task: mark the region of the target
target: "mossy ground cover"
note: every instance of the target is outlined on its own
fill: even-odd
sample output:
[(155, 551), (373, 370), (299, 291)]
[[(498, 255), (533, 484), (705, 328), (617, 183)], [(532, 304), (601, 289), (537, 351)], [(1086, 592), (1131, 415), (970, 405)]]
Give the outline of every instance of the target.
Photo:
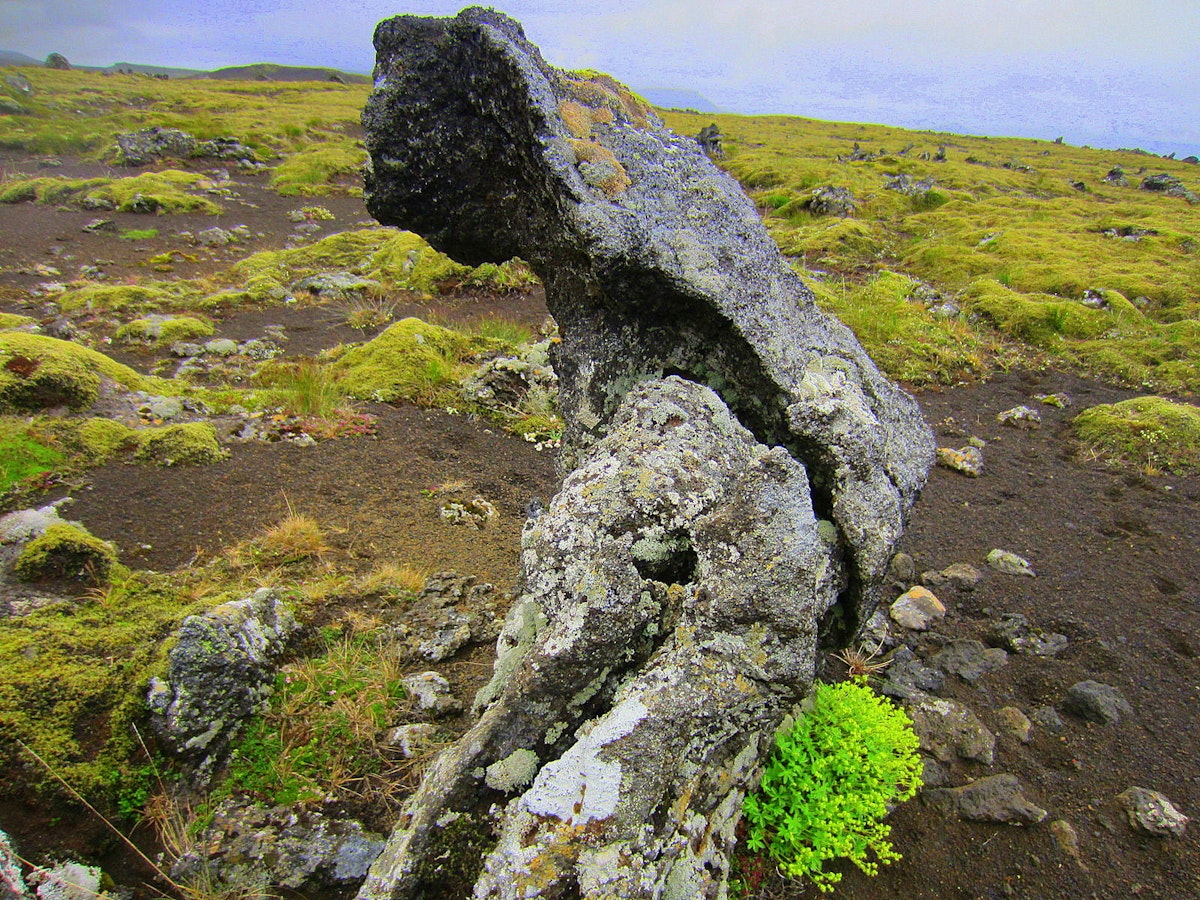
[[(711, 122), (719, 124), (728, 156), (722, 164), (741, 182), (759, 206), (769, 231), (801, 270), (845, 277), (850, 286), (842, 293), (817, 288), (818, 300), (849, 322), (872, 355), (893, 375), (908, 381), (951, 381), (963, 360), (930, 352), (928, 344), (982, 348), (1005, 340), (1127, 384), (1173, 393), (1194, 394), (1200, 387), (1200, 209), (1185, 198), (1139, 189), (1146, 174), (1169, 173), (1195, 192), (1200, 180), (1195, 166), (1135, 152), (1098, 150), (1027, 139), (974, 137), (796, 118), (706, 115), (669, 111), (663, 117), (674, 130), (692, 135)], [(878, 290), (859, 290), (886, 269), (919, 280), (964, 303), (959, 321), (933, 321), (921, 307), (902, 313), (909, 327), (925, 337), (910, 344), (916, 359), (906, 359), (894, 326), (878, 327)], [(812, 190), (828, 185), (850, 189), (856, 200), (855, 214), (844, 218), (813, 213)], [(1125, 186), (1105, 180), (1117, 165), (1125, 172)], [(893, 321), (900, 311), (893, 306), (882, 313)]]
[(195, 79), (154, 80), (136, 76), (104, 75), (80, 71), (4, 69), (3, 74), (23, 74), (32, 83), (33, 95), (20, 98), (26, 115), (0, 117), (0, 148), (39, 154), (78, 154), (100, 159), (111, 152), (117, 134), (155, 126), (182, 129), (202, 140), (224, 137), (235, 137), (268, 158), (283, 155), (309, 143), (343, 139), (348, 130), (357, 129), (360, 112), (371, 87), (367, 85), (344, 85), (332, 82), (248, 82)]
[(11, 180), (0, 182), (0, 202), (9, 203), (27, 201), (49, 204), (57, 204), (140, 213), (201, 213), (216, 215), (224, 211), (220, 205), (194, 192), (206, 178), (202, 174), (170, 169), (116, 178), (71, 179), (53, 176)]

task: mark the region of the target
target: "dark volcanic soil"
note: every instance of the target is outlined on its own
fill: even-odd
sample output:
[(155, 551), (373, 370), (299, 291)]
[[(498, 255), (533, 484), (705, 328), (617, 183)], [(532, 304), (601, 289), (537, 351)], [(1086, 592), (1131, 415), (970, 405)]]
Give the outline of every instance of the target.
[[(959, 761), (949, 767), (950, 785), (1001, 772), (1016, 774), (1030, 799), (1050, 812), (1044, 823), (1028, 827), (966, 823), (917, 798), (892, 814), (893, 840), (904, 859), (869, 879), (850, 869), (833, 896), (851, 898), (1200, 898), (1200, 825), (1181, 839), (1150, 838), (1132, 831), (1113, 797), (1133, 784), (1161, 791), (1184, 813), (1196, 817), (1200, 800), (1200, 477), (1156, 476), (1081, 459), (1067, 423), (1080, 408), (1130, 394), (1071, 374), (1017, 372), (997, 376), (984, 383), (917, 395), (943, 446), (962, 447), (971, 435), (985, 440), (985, 472), (978, 480), (935, 468), (902, 545), (925, 571), (967, 561), (985, 573), (973, 593), (935, 587), (949, 614), (938, 632), (913, 643), (919, 656), (932, 656), (948, 638), (983, 638), (989, 622), (1004, 612), (1022, 612), (1038, 627), (1068, 635), (1070, 646), (1055, 658), (1010, 655), (1008, 664), (973, 685), (949, 675), (943, 694), (968, 705), (999, 734), (998, 709), (1060, 706), (1069, 686), (1087, 678), (1119, 687), (1134, 709), (1116, 725), (1093, 725), (1065, 713), (1059, 732), (1035, 726), (1029, 744), (1001, 735), (993, 767)], [(310, 447), (237, 444), (228, 460), (202, 469), (164, 469), (116, 464), (91, 472), (86, 485), (72, 491), (71, 517), (119, 545), (129, 565), (168, 570), (261, 531), (290, 508), (318, 519), (363, 565), (392, 559), (433, 570), (452, 569), (510, 588), (515, 580), (518, 537), (528, 500), (554, 491), (554, 462), (550, 455), (463, 416), (402, 406), (370, 408), (379, 417), (376, 437), (332, 440)], [(162, 239), (137, 243), (79, 231), (92, 214), (24, 204), (0, 207), (0, 307), (20, 312), (27, 288), (51, 278), (14, 272), (43, 262), (69, 276), (98, 259), (115, 278), (147, 272), (140, 260), (173, 245), (170, 234), (217, 224), (202, 217), (150, 217)], [(316, 201), (338, 215), (322, 233), (356, 226), (367, 214), (353, 198), (283, 199), (242, 178), (241, 199), (221, 225), (245, 224), (260, 233), (249, 250), (281, 246), (293, 227), (285, 212)], [(293, 339), (289, 354), (307, 354), (349, 338), (302, 311), (245, 310), (220, 324), (220, 335), (256, 337), (267, 324), (284, 324)], [(448, 527), (423, 491), (459, 479), (499, 507), (498, 523), (485, 531)], [(537, 294), (522, 297), (450, 299), (412, 312), (452, 320), (498, 312), (537, 325), (546, 312)], [(1011, 550), (1032, 562), (1037, 578), (1007, 576), (987, 569), (983, 559), (992, 548)], [(1018, 430), (998, 425), (995, 414), (1024, 402), (1039, 407), (1045, 422), (1039, 430)], [(766, 878), (759, 896), (816, 897), (816, 890)], [(1062, 819), (1079, 834), (1078, 860), (1057, 845), (1050, 823)], [(1064, 411), (1036, 404), (1032, 395), (1064, 391), (1075, 404)], [(180, 277), (231, 264), (224, 251), (207, 256)], [(23, 829), (10, 808), (0, 810), (0, 826), (19, 836)], [(147, 227), (148, 217), (105, 214), (125, 228)]]

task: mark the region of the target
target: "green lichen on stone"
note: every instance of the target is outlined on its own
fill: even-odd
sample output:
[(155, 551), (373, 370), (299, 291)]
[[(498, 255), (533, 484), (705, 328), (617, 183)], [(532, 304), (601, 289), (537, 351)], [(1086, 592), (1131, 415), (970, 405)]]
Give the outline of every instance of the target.
[(218, 444), (215, 428), (208, 422), (196, 422), (171, 425), (144, 431), (139, 437), (139, 445), (135, 455), (136, 460), (154, 462), (165, 466), (180, 465), (201, 465), (217, 462), (225, 458), (225, 453)]
[(539, 757), (534, 751), (522, 748), (515, 751), (508, 756), (486, 768), (485, 781), (488, 787), (506, 793), (512, 793), (530, 784), (536, 775), (540, 764)]
[(97, 400), (102, 376), (135, 390), (148, 390), (159, 386), (159, 380), (146, 377), (98, 352), (67, 341), (20, 332), (0, 332), (0, 412), (26, 412), (61, 406), (77, 409), (85, 408)]
[(94, 536), (81, 527), (68, 523), (51, 524), (42, 535), (33, 539), (26, 545), (13, 563), (13, 574), (22, 581), (38, 581), (57, 578), (78, 580), (99, 585), (107, 581), (117, 561), (117, 553), (112, 545)]
[(164, 345), (179, 341), (211, 336), (214, 332), (214, 327), (210, 322), (189, 316), (149, 316), (133, 320), (118, 329), (115, 336), (118, 340), (149, 342)]
[(1092, 451), (1109, 459), (1137, 464), (1149, 471), (1191, 472), (1200, 469), (1200, 407), (1148, 395), (1112, 404), (1097, 405), (1082, 412), (1073, 421), (1079, 440)]

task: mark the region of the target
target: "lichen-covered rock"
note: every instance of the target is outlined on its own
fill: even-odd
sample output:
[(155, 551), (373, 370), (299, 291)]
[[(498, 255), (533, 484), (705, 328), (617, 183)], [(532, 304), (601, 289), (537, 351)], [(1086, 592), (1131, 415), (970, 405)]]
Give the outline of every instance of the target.
[(120, 134), (116, 136), (120, 164), (128, 166), (143, 166), (162, 158), (184, 159), (193, 156), (197, 147), (197, 141), (193, 136), (181, 130), (155, 126), (141, 131)]
[(274, 591), (262, 588), (243, 600), (221, 604), (203, 615), (186, 617), (169, 654), (166, 679), (153, 679), (148, 698), (153, 721), (168, 748), (195, 766), (195, 782), (204, 785), (247, 720), (259, 711), (271, 692), (277, 661), (298, 628), (293, 616)]
[(0, 829), (0, 896), (8, 900), (28, 900), (29, 896), (28, 888), (25, 882), (17, 854), (5, 832)]
[(920, 747), (945, 763), (957, 757), (974, 760), (989, 766), (994, 762), (995, 737), (970, 709), (951, 700), (928, 698), (922, 698), (907, 708), (920, 742)]
[(881, 376), (847, 329), (823, 314), (767, 234), (750, 199), (692, 141), (669, 133), (644, 103), (611, 78), (561, 72), (547, 65), (514, 21), (490, 10), (468, 9), (453, 19), (397, 17), (377, 26), (376, 86), (365, 112), (368, 208), (377, 219), (419, 232), (437, 249), (471, 265), (526, 258), (542, 281), (562, 339), (551, 349), (564, 421), (564, 486), (546, 511), (529, 519), (522, 541), (523, 588), (499, 638), (495, 678), (476, 698), (479, 722), (431, 766), (361, 891), (364, 898), (463, 896), (701, 897), (722, 895), (745, 791), (776, 724), (812, 681), (818, 645), (842, 646), (874, 610), (877, 585), (934, 457), (931, 437), (913, 400)]
[[(492, 11), (472, 8), (451, 19), (396, 16), (376, 28), (376, 87), (362, 115), (370, 159), (366, 173), (366, 205), (376, 219), (418, 232), (434, 247), (464, 264), (499, 263), (517, 255), (528, 261), (545, 285), (547, 304), (561, 330), (552, 361), (559, 379), (566, 467), (607, 432), (623, 396), (639, 381), (673, 373), (712, 387), (762, 443), (782, 447), (807, 467), (815, 506), (837, 528), (852, 575), (841, 613), (847, 635), (858, 627), (869, 587), (882, 572), (934, 457), (931, 436), (914, 401), (881, 375), (846, 328), (823, 313), (763, 227), (755, 206), (735, 180), (714, 165), (693, 140), (668, 132), (649, 109), (610, 77), (588, 79), (549, 67), (515, 21)], [(596, 184), (598, 165), (613, 176)]]
[(1179, 812), (1167, 797), (1160, 792), (1145, 788), (1134, 786), (1121, 793), (1116, 798), (1127, 814), (1131, 827), (1150, 834), (1163, 837), (1181, 837), (1185, 833), (1188, 817)]
[[(463, 827), (501, 834), (475, 887), (479, 896), (549, 895), (571, 882), (592, 884), (584, 896), (655, 897), (668, 883), (695, 884), (698, 897), (724, 883), (744, 791), (773, 728), (811, 682), (820, 623), (845, 584), (833, 528), (813, 514), (805, 469), (781, 449), (760, 445), (708, 388), (673, 376), (634, 389), (607, 437), (590, 449), (544, 513), (528, 521), (521, 545), (525, 593), (514, 606), (499, 641), (496, 676), (476, 702), (484, 710), (480, 721), (432, 766), (363, 890), (365, 897), (417, 896), (443, 874), (435, 860), (447, 850), (438, 822), (451, 815)], [(534, 753), (540, 761), (530, 787), (514, 797), (494, 787), (529, 773), (530, 756)], [(496, 823), (487, 812), (494, 803), (503, 809)]]
[(102, 890), (102, 884), (106, 879), (101, 869), (95, 866), (89, 866), (73, 861), (65, 861), (44, 869), (35, 869), (28, 879), (31, 886), (36, 886), (36, 900), (109, 900), (112, 895)]
[(269, 809), (239, 798), (224, 801), (214, 811), (210, 823), (191, 840), (191, 849), (178, 858), (171, 870), (171, 877), (184, 883), (199, 883), (206, 878), (216, 883), (214, 887), (265, 885), (294, 889), (352, 885), (362, 879), (384, 846), (383, 836), (364, 829), (361, 823), (347, 818), (332, 819), (302, 806), (283, 806)]

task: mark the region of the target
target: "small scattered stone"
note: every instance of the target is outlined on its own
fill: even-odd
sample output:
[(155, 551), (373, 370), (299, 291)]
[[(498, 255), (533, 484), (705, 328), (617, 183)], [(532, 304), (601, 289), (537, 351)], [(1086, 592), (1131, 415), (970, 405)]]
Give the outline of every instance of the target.
[(216, 226), (198, 232), (195, 236), (196, 241), (204, 246), (213, 247), (223, 246), (235, 242), (236, 238), (228, 231)]
[(1036, 574), (1027, 560), (1010, 551), (999, 549), (993, 549), (987, 555), (986, 560), (988, 565), (995, 570), (1007, 575), (1035, 577)]
[(988, 636), (988, 642), (1014, 653), (1049, 657), (1056, 655), (1067, 647), (1069, 642), (1067, 637), (1059, 633), (1046, 633), (1032, 626), (1027, 617), (1019, 613), (1004, 613), (992, 626)]
[(386, 746), (399, 750), (404, 759), (411, 759), (424, 754), (435, 748), (438, 729), (436, 725), (429, 723), (413, 723), (392, 728), (386, 733), (383, 741)]
[(1033, 724), (1050, 732), (1059, 732), (1063, 730), (1064, 724), (1056, 709), (1051, 706), (1043, 706), (1033, 711), (1030, 717)]
[(930, 661), (933, 665), (949, 674), (955, 674), (967, 681), (973, 683), (992, 671), (996, 671), (1007, 664), (1008, 654), (1002, 649), (985, 647), (981, 642), (973, 640), (955, 640), (948, 643), (945, 648), (932, 657)]
[(1059, 849), (1066, 855), (1073, 859), (1083, 870), (1087, 872), (1087, 867), (1083, 862), (1080, 852), (1078, 835), (1072, 825), (1065, 820), (1060, 819), (1050, 823), (1049, 829)]
[(1086, 720), (1100, 724), (1115, 724), (1119, 722), (1122, 714), (1132, 714), (1133, 709), (1117, 688), (1091, 680), (1075, 683), (1069, 688), (1063, 705), (1065, 710)]
[(961, 818), (971, 821), (1023, 825), (1035, 824), (1044, 820), (1048, 813), (1027, 799), (1016, 776), (1006, 773), (981, 778), (961, 787), (935, 792), (948, 796)]
[(109, 219), (97, 218), (91, 220), (80, 229), (86, 233), (94, 233), (105, 232), (114, 233), (118, 230), (116, 222)]
[(1064, 393), (1052, 393), (1048, 394), (1038, 394), (1033, 398), (1040, 403), (1062, 409), (1070, 406), (1072, 402), (1069, 396)]
[(924, 699), (931, 693), (938, 693), (944, 687), (945, 675), (941, 670), (925, 666), (907, 647), (901, 647), (893, 654), (892, 663), (886, 671), (886, 677), (879, 690), (885, 695), (906, 702)]
[(902, 627), (916, 631), (925, 631), (944, 618), (946, 611), (944, 606), (938, 598), (925, 587), (917, 586), (904, 593), (891, 605), (889, 612), (891, 619)]
[(982, 573), (975, 567), (967, 563), (955, 563), (941, 570), (940, 574), (953, 588), (966, 592), (973, 591), (978, 584), (982, 577)]
[(1002, 412), (997, 415), (997, 421), (1001, 424), (1011, 427), (1026, 428), (1035, 428), (1041, 425), (1041, 415), (1031, 407), (1021, 405)]
[(1000, 727), (1003, 732), (1016, 738), (1023, 743), (1027, 743), (1031, 740), (1032, 722), (1021, 710), (1015, 707), (1008, 706), (1000, 709), (997, 714)]
[(446, 678), (435, 670), (403, 677), (402, 683), (407, 693), (416, 701), (417, 709), (440, 714), (454, 712), (461, 708), (459, 701), (453, 696), (450, 684)]
[(970, 709), (951, 700), (932, 698), (925, 698), (908, 707), (909, 714), (913, 721), (913, 728), (919, 739), (921, 748), (943, 762), (948, 762), (957, 757), (974, 760), (989, 766), (994, 762), (995, 737)]
[(238, 345), (235, 341), (225, 338), (219, 338), (208, 341), (204, 345), (204, 352), (213, 355), (225, 357), (235, 355), (238, 351)]
[(0, 896), (10, 900), (25, 900), (29, 895), (22, 871), (20, 862), (7, 834), (0, 829)]
[(957, 450), (949, 448), (936, 448), (936, 458), (938, 465), (948, 468), (970, 477), (979, 477), (982, 472), (983, 462), (982, 454), (978, 448), (972, 446), (968, 446)]
[(1116, 799), (1126, 811), (1131, 827), (1153, 835), (1164, 837), (1183, 837), (1189, 818), (1177, 810), (1168, 798), (1161, 793), (1150, 789), (1134, 786), (1121, 793)]
[(942, 787), (950, 783), (950, 774), (946, 768), (937, 761), (927, 758), (922, 759), (922, 782), (925, 787), (930, 788)]
[(911, 585), (916, 580), (917, 570), (915, 561), (909, 553), (897, 552), (889, 562), (887, 576), (889, 580), (907, 585)]

